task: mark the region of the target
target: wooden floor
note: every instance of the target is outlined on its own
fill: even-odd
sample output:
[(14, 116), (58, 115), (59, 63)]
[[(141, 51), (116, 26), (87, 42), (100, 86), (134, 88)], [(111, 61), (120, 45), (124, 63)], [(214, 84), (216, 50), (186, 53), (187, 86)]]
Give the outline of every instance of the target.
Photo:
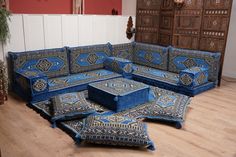
[(83, 157), (147, 157), (151, 156), (160, 157), (236, 157), (236, 83), (223, 82), (222, 86), (193, 98), (188, 113), (187, 113), (185, 126), (182, 130), (178, 130), (171, 126), (152, 122), (148, 123), (148, 129), (151, 138), (157, 146), (157, 150), (153, 152), (142, 150), (118, 148), (112, 148), (96, 146), (76, 146), (73, 141), (69, 136), (59, 129), (52, 129), (47, 121), (39, 116), (37, 113), (27, 107), (24, 102), (12, 97), (10, 97), (6, 104), (0, 106), (0, 145), (2, 157), (72, 157), (76, 156)]

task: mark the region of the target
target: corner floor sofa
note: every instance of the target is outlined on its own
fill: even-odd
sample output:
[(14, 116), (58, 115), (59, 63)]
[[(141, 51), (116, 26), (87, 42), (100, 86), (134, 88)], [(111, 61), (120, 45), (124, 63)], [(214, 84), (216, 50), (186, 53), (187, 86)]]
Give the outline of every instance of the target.
[(115, 78), (124, 77), (177, 92), (187, 95), (192, 96), (215, 87), (218, 81), (220, 58), (220, 53), (215, 53), (191, 50), (179, 49), (171, 47), (165, 47), (134, 42), (116, 45), (106, 44), (86, 46), (60, 48), (21, 52), (9, 52), (9, 61), (11, 69), (12, 87), (15, 93), (25, 99), (26, 101), (35, 102), (46, 100), (53, 96), (64, 93), (86, 90), (89, 83)]

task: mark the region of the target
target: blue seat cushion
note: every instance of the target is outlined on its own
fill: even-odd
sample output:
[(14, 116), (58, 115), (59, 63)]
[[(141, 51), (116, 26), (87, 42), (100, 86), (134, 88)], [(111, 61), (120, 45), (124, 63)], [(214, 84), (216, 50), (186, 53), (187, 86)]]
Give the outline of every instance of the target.
[(93, 82), (100, 81), (113, 78), (122, 77), (120, 74), (114, 73), (114, 72), (103, 69), (98, 69), (100, 70), (95, 70), (93, 71), (76, 74), (63, 77), (49, 79), (48, 81), (49, 87), (49, 91), (53, 91), (67, 88), (82, 85), (87, 84)]
[(134, 65), (134, 69), (133, 76), (136, 77), (144, 77), (148, 79), (156, 80), (167, 83), (175, 85), (177, 85), (179, 80), (179, 76), (178, 74), (166, 71), (152, 68), (149, 67), (136, 64)]
[[(80, 121), (78, 125), (71, 125), (67, 127), (73, 127), (75, 126), (74, 130), (78, 131), (77, 132), (76, 137), (77, 143), (83, 142), (98, 144), (103, 144), (107, 145), (120, 146), (145, 147), (150, 150), (155, 150), (154, 144), (153, 143), (150, 139), (147, 132), (147, 128), (146, 124), (126, 117), (115, 116), (111, 116), (95, 115), (94, 116), (90, 116), (83, 120), (83, 122)], [(77, 126), (81, 126), (79, 127), (75, 127)], [(80, 128), (82, 127), (83, 129)]]

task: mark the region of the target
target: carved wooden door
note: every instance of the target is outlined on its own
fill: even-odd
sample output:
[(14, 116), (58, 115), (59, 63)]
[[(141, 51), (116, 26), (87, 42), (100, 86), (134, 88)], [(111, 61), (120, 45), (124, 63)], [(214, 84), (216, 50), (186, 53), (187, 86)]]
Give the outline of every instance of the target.
[(136, 36), (136, 41), (139, 42), (150, 43), (154, 44), (158, 44), (158, 40), (159, 34), (158, 35), (159, 30), (159, 26), (160, 4), (160, 0), (138, 0), (137, 3), (137, 8), (136, 27), (137, 31)]

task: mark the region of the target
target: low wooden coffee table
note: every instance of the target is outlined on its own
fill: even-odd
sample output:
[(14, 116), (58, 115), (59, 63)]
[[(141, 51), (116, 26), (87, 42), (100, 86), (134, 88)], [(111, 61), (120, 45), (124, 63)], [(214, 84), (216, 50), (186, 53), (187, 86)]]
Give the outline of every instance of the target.
[(149, 101), (149, 97), (150, 87), (146, 84), (127, 79), (121, 78), (115, 78), (117, 79), (112, 79), (104, 81), (89, 84), (88, 87), (88, 95), (89, 99), (96, 102), (113, 111), (118, 112), (137, 106), (137, 105), (145, 103)]

